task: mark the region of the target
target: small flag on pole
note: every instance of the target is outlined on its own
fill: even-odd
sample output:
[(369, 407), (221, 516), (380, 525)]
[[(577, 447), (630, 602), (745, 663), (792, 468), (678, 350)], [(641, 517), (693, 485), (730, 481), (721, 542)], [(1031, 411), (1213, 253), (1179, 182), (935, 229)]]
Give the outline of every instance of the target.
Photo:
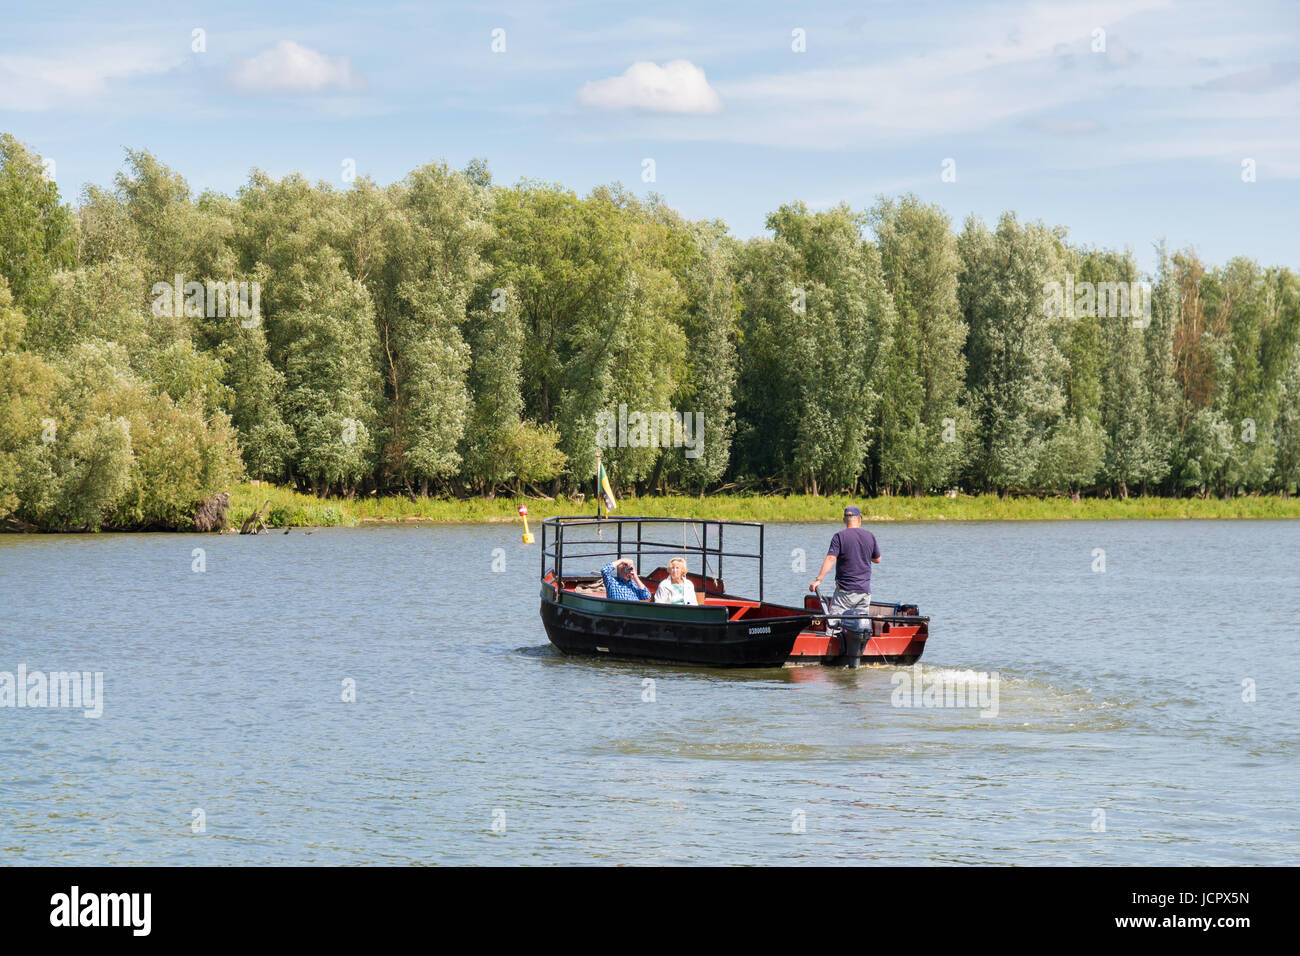
[(612, 511), (616, 509), (616, 500), (608, 479), (603, 463), (598, 466), (599, 489), (607, 511)]

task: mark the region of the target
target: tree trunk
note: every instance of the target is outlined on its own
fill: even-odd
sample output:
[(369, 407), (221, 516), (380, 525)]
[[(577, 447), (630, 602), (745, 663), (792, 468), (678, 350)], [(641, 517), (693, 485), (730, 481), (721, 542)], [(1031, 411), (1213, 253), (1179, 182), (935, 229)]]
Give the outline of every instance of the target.
[(268, 498), (258, 511), (249, 515), (242, 524), (240, 530), (239, 534), (257, 534), (261, 531), (265, 530), (269, 530), (265, 521), (265, 515), (270, 503)]
[(665, 455), (662, 451), (657, 458), (655, 464), (649, 483), (649, 486), (652, 491), (656, 489), (660, 481), (663, 469)]
[(223, 492), (211, 496), (203, 501), (196, 510), (194, 518), (194, 531), (201, 532), (225, 531), (229, 526), (226, 513), (229, 503), (229, 493)]

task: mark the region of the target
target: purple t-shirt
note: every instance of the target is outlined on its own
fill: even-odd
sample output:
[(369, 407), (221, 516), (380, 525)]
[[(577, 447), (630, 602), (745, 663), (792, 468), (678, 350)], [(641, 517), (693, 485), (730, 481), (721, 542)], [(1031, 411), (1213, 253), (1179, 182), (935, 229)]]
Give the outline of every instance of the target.
[(837, 588), (854, 593), (870, 593), (871, 559), (880, 557), (880, 552), (874, 535), (863, 527), (844, 528), (833, 536), (828, 553), (837, 557), (836, 568), (836, 580)]

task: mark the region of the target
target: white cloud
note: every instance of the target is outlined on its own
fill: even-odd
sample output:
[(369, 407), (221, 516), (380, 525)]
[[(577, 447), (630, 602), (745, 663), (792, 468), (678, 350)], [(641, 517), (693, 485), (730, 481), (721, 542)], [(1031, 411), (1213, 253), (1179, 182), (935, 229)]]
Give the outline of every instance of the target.
[(1090, 134), (1100, 131), (1100, 123), (1094, 119), (1088, 118), (1070, 118), (1046, 116), (1027, 120), (1024, 127), (1040, 132), (1056, 136), (1072, 136)]
[(1300, 179), (1300, 164), (1295, 158), (1300, 151), (1300, 139), (1246, 139), (1236, 140), (1222, 139), (1208, 140), (1200, 137), (1154, 142), (1143, 142), (1132, 145), (1132, 154), (1139, 158), (1154, 161), (1181, 160), (1204, 160), (1217, 161), (1222, 164), (1226, 181), (1235, 183), (1242, 159), (1249, 158), (1256, 160), (1260, 180), (1275, 179)]
[(708, 82), (703, 70), (687, 60), (673, 60), (661, 67), (651, 61), (636, 62), (621, 75), (587, 83), (577, 91), (577, 100), (581, 105), (608, 110), (636, 109), (652, 112), (694, 114), (719, 113), (723, 107), (722, 100)]
[(1238, 72), (1217, 78), (1203, 84), (1201, 88), (1215, 91), (1254, 92), (1287, 85), (1300, 79), (1300, 61), (1274, 63), (1267, 67)]
[(354, 70), (348, 56), (328, 56), (289, 40), (281, 40), (274, 46), (254, 56), (237, 62), (230, 70), (227, 78), (238, 91), (248, 94), (305, 94), (335, 92), (351, 92), (366, 89), (366, 79)]
[(669, 38), (678, 39), (690, 33), (690, 29), (682, 22), (644, 17), (635, 17), (631, 19), (595, 29), (568, 31), (566, 37), (570, 42), (604, 44), (624, 42), (644, 43), (649, 38)]
[[(898, 42), (900, 55), (875, 59), (843, 57), (839, 64), (804, 67), (803, 57), (791, 56), (777, 69), (714, 83), (727, 112), (709, 125), (682, 124), (670, 118), (640, 117), (582, 132), (594, 139), (653, 139), (743, 143), (784, 148), (826, 150), (925, 147), (944, 157), (960, 144), (1049, 151), (1069, 145), (1070, 138), (1106, 134), (1107, 149), (1072, 152), (1069, 164), (1079, 167), (1146, 160), (1136, 145), (1156, 134), (1182, 144), (1184, 120), (1221, 119), (1214, 135), (1238, 139), (1249, 136), (1251, 119), (1293, 127), (1297, 112), (1291, 68), (1295, 56), (1280, 51), (1287, 44), (1268, 32), (1237, 34), (1186, 23), (1167, 0), (1091, 0), (1085, 3), (1010, 3), (954, 23), (936, 43)], [(1188, 52), (1198, 37), (1228, 62), (1249, 62), (1270, 51), (1275, 65), (1216, 86), (1259, 88), (1248, 97), (1227, 90), (1194, 88), (1226, 71), (1223, 63), (1212, 67)], [(1106, 52), (1092, 53), (1093, 34), (1099, 26), (1107, 32)]]
[(1027, 6), (1008, 29), (1006, 18), (975, 19), (956, 44), (867, 65), (797, 70), (761, 75), (721, 86), (731, 105), (762, 113), (760, 123), (740, 132), (739, 138), (773, 143), (798, 142), (810, 145), (844, 146), (863, 141), (908, 140), (927, 135), (945, 135), (990, 128), (998, 123), (1096, 96), (1102, 84), (1091, 75), (1055, 75), (1050, 83), (1042, 82), (1043, 67), (1056, 61), (1062, 48), (1069, 48), (1088, 37), (1093, 26), (1107, 26), (1141, 11), (1167, 9), (1170, 0), (1109, 0), (1100, 3)]
[(55, 56), (13, 55), (0, 56), (0, 109), (35, 111), (57, 108), (97, 98), (108, 91), (111, 82), (137, 76), (166, 73), (178, 66), (183, 58), (157, 46), (118, 44), (89, 49), (75, 49)]

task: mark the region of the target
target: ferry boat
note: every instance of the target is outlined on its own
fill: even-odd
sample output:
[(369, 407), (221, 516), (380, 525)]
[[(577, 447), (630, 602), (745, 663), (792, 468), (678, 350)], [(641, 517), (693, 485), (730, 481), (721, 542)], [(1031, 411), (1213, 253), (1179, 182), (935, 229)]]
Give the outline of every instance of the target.
[[(855, 667), (861, 664), (910, 664), (921, 658), (928, 635), (929, 617), (921, 616), (916, 605), (872, 602), (870, 611), (831, 616), (822, 595), (808, 595), (800, 606), (766, 601), (763, 589), (763, 524), (752, 522), (624, 516), (618, 517), (565, 516), (549, 518), (541, 523), (541, 617), (549, 639), (563, 653), (661, 661), (719, 667), (757, 668), (816, 664)], [(664, 563), (641, 577), (652, 593), (668, 573), (666, 565), (669, 557), (685, 557), (699, 606), (613, 600), (606, 596), (599, 568), (622, 557), (632, 558), (640, 569), (644, 560), (663, 557)], [(725, 560), (757, 562), (757, 597), (729, 593), (722, 574)], [(723, 539), (728, 529), (749, 529), (757, 534), (757, 551), (729, 550)], [(683, 541), (662, 541), (670, 527), (682, 527)], [(840, 629), (827, 628), (828, 621), (839, 621)], [(689, 526), (693, 540), (684, 537)]]

